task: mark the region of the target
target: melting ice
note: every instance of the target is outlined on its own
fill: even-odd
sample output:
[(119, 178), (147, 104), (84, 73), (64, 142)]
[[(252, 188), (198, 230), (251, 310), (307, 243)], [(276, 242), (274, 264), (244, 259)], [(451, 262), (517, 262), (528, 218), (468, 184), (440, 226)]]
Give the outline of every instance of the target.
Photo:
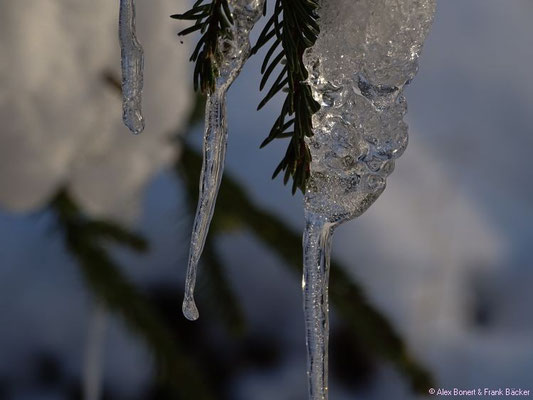
[(203, 162), (200, 181), (199, 199), (193, 226), (186, 279), (185, 296), (182, 309), (185, 316), (191, 320), (196, 320), (199, 315), (194, 299), (194, 290), (198, 264), (204, 245), (214, 210), (217, 195), (223, 172), (225, 158), (227, 138), (226, 109), (226, 92), (238, 75), (250, 54), (251, 47), (249, 37), (250, 32), (263, 11), (264, 0), (229, 0), (234, 22), (231, 28), (232, 32), (231, 37), (221, 39), (219, 44), (222, 54), (219, 66), (219, 76), (216, 81), (214, 92), (208, 95), (205, 114), (205, 126), (203, 146)]
[(134, 0), (120, 0), (119, 25), (119, 38), (121, 49), (122, 85), (123, 107), (123, 119), (124, 123), (133, 133), (138, 134), (144, 130), (144, 121), (142, 113), (141, 106), (143, 83), (143, 75), (144, 59), (143, 50), (136, 37), (135, 16), (135, 5)]
[(321, 108), (313, 117), (313, 137), (305, 138), (312, 154), (311, 175), (305, 195), (304, 272), (303, 286), (308, 355), (309, 399), (326, 400), (328, 396), (328, 283), (331, 237), (336, 226), (360, 215), (367, 210), (385, 189), (386, 178), (394, 170), (394, 160), (402, 155), (408, 143), (407, 126), (403, 120), (407, 107), (402, 88), (415, 77), (420, 53), (435, 12), (435, 0), (322, 0), (319, 12), (321, 32), (314, 46), (305, 53), (304, 57), (314, 98), (321, 104)]

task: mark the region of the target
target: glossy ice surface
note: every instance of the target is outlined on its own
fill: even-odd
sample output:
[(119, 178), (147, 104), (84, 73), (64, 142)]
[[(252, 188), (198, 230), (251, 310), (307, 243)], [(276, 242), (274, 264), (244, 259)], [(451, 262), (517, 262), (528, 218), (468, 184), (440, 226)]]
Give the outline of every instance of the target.
[(143, 80), (144, 56), (143, 50), (136, 37), (135, 14), (135, 5), (134, 0), (120, 0), (119, 28), (119, 37), (121, 49), (122, 84), (123, 106), (123, 120), (125, 125), (129, 128), (132, 133), (137, 134), (141, 133), (144, 129), (145, 125), (141, 107), (142, 98)]
[(222, 39), (219, 44), (222, 54), (219, 66), (219, 74), (214, 92), (208, 96), (205, 114), (205, 126), (203, 148), (203, 162), (201, 174), (199, 199), (194, 222), (191, 240), (186, 281), (185, 296), (182, 309), (185, 316), (190, 320), (195, 320), (200, 316), (194, 300), (194, 290), (198, 264), (204, 245), (214, 210), (219, 187), (223, 173), (227, 140), (226, 105), (226, 92), (238, 75), (249, 56), (251, 48), (249, 34), (255, 23), (261, 15), (263, 8), (264, 0), (229, 0), (234, 22), (231, 37)]
[(385, 189), (386, 179), (394, 168), (394, 160), (402, 154), (408, 143), (407, 126), (403, 119), (407, 109), (403, 88), (416, 75), (420, 51), (435, 14), (435, 0), (323, 0), (319, 11), (321, 32), (314, 46), (307, 51), (304, 57), (314, 98), (322, 107), (313, 117), (313, 137), (306, 139), (312, 155), (311, 174), (305, 197), (306, 230), (304, 234), (304, 306), (308, 352), (309, 398), (313, 400), (324, 400), (328, 398), (327, 362), (328, 358), (328, 281), (331, 238), (336, 225), (362, 215)]
[(381, 193), (385, 186), (385, 180), (394, 168), (394, 160), (402, 154), (407, 145), (407, 125), (403, 120), (407, 107), (403, 92), (404, 86), (415, 77), (418, 67), (418, 60), (423, 43), (432, 21), (435, 10), (435, 0), (327, 0), (322, 3), (320, 14), (322, 31), (314, 47), (307, 52), (304, 59), (310, 74), (309, 80), (315, 98), (321, 105), (321, 110), (313, 116), (314, 136), (307, 140), (312, 156), (311, 181), (305, 197), (306, 209), (327, 217), (330, 222), (342, 222), (358, 216), (366, 210)]

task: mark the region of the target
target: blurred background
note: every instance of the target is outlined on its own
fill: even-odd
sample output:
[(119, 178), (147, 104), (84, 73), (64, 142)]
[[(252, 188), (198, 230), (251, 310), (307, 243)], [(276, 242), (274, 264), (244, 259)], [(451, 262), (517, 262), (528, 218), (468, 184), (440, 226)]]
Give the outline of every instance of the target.
[[(117, 35), (118, 1), (0, 0), (0, 400), (102, 399), (301, 400), (306, 398), (305, 345), (301, 295), (301, 234), (303, 227), (302, 198), (269, 177), (286, 149), (283, 140), (258, 150), (279, 111), (280, 101), (257, 113), (260, 55), (251, 59), (229, 93), (229, 141), (226, 172), (201, 267), (197, 296), (202, 318), (192, 324), (180, 314), (190, 230), (197, 196), (202, 128), (202, 99), (193, 94), (188, 59), (195, 37), (179, 40), (174, 34), (184, 27), (167, 17), (190, 6), (186, 0), (137, 0), (138, 36), (145, 49), (145, 132), (136, 138), (121, 125), (120, 64)], [(425, 397), (430, 387), (470, 389), (512, 387), (533, 390), (533, 274), (531, 252), (533, 233), (533, 170), (529, 164), (533, 138), (532, 125), (533, 2), (529, 0), (439, 0), (436, 18), (422, 55), (419, 74), (406, 91), (409, 104), (410, 145), (389, 179), (386, 191), (366, 214), (336, 230), (330, 292), (332, 307), (330, 367), (330, 399), (415, 399)]]

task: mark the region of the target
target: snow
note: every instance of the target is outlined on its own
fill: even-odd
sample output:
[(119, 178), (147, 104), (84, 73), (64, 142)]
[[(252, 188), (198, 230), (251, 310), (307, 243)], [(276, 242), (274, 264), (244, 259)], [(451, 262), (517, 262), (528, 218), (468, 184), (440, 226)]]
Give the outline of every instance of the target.
[(150, 119), (149, 135), (133, 138), (125, 133), (121, 120), (120, 96), (104, 81), (104, 75), (110, 73), (120, 79), (119, 47), (117, 37), (118, 3), (101, 0), (77, 3), (65, 0), (37, 4), (28, 0), (13, 2), (1, 0), (0, 48), (3, 54), (11, 54), (0, 61), (0, 117), (3, 123), (0, 150), (0, 186), (10, 188), (0, 192), (0, 206), (16, 212), (29, 212), (43, 207), (59, 187), (66, 185), (77, 201), (88, 213), (100, 217), (108, 217), (132, 224), (138, 216), (143, 191), (147, 182), (159, 171), (173, 162), (176, 154), (169, 138), (185, 120), (191, 105), (188, 55), (191, 50), (189, 45), (180, 45), (175, 36), (177, 25), (167, 18), (181, 4), (168, 0), (151, 5), (143, 2), (138, 6), (139, 35), (147, 46), (146, 55), (151, 61), (146, 67), (145, 85), (146, 113)]

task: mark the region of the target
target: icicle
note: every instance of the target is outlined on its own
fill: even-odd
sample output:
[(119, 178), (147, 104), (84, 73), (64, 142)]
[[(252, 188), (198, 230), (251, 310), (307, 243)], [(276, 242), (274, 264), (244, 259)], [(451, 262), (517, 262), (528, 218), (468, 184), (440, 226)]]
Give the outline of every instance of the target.
[(203, 147), (203, 162), (200, 180), (200, 187), (199, 200), (193, 227), (190, 248), (189, 260), (186, 278), (186, 286), (183, 307), (183, 314), (190, 320), (196, 320), (199, 315), (193, 298), (198, 262), (204, 246), (211, 219), (213, 215), (218, 191), (222, 177), (225, 158), (227, 139), (226, 108), (226, 95), (225, 90), (217, 90), (212, 95), (208, 95), (206, 107), (205, 129)]
[(255, 23), (259, 18), (263, 9), (264, 0), (229, 0), (234, 22), (232, 26), (232, 38), (223, 38), (220, 47), (222, 51), (222, 59), (219, 66), (220, 75), (217, 79), (214, 93), (210, 94), (206, 105), (206, 112), (203, 151), (203, 162), (200, 183), (199, 199), (193, 226), (186, 280), (185, 294), (182, 309), (185, 317), (191, 320), (196, 320), (199, 315), (194, 299), (194, 290), (198, 264), (204, 245), (212, 217), (223, 172), (225, 157), (227, 137), (226, 112), (226, 93), (230, 86), (239, 74), (250, 53), (251, 48), (249, 34)]
[(314, 46), (306, 51), (304, 59), (309, 75), (308, 81), (314, 97), (322, 107), (313, 117), (313, 137), (305, 138), (312, 155), (311, 174), (305, 195), (306, 230), (304, 236), (304, 304), (307, 336), (309, 390), (310, 400), (327, 400), (328, 288), (329, 251), (334, 227), (359, 216), (366, 211), (385, 189), (386, 178), (394, 170), (394, 160), (402, 154), (407, 145), (407, 126), (403, 120), (406, 110), (403, 88), (416, 75), (418, 58), (435, 11), (435, 0), (359, 0), (323, 0), (319, 11), (321, 32)]
[(144, 119), (142, 113), (141, 107), (143, 83), (143, 75), (144, 59), (143, 50), (136, 37), (135, 18), (135, 7), (134, 0), (120, 0), (119, 31), (119, 37), (121, 49), (122, 84), (123, 106), (123, 120), (125, 125), (135, 134), (141, 133), (144, 129)]
[(331, 241), (333, 230), (333, 224), (329, 223), (326, 218), (312, 213), (306, 213), (306, 227), (303, 238), (304, 258), (304, 267), (302, 285), (304, 301), (304, 311), (306, 330), (306, 340), (308, 356), (309, 399), (327, 399), (328, 387), (328, 348), (329, 326), (328, 287), (329, 274)]

